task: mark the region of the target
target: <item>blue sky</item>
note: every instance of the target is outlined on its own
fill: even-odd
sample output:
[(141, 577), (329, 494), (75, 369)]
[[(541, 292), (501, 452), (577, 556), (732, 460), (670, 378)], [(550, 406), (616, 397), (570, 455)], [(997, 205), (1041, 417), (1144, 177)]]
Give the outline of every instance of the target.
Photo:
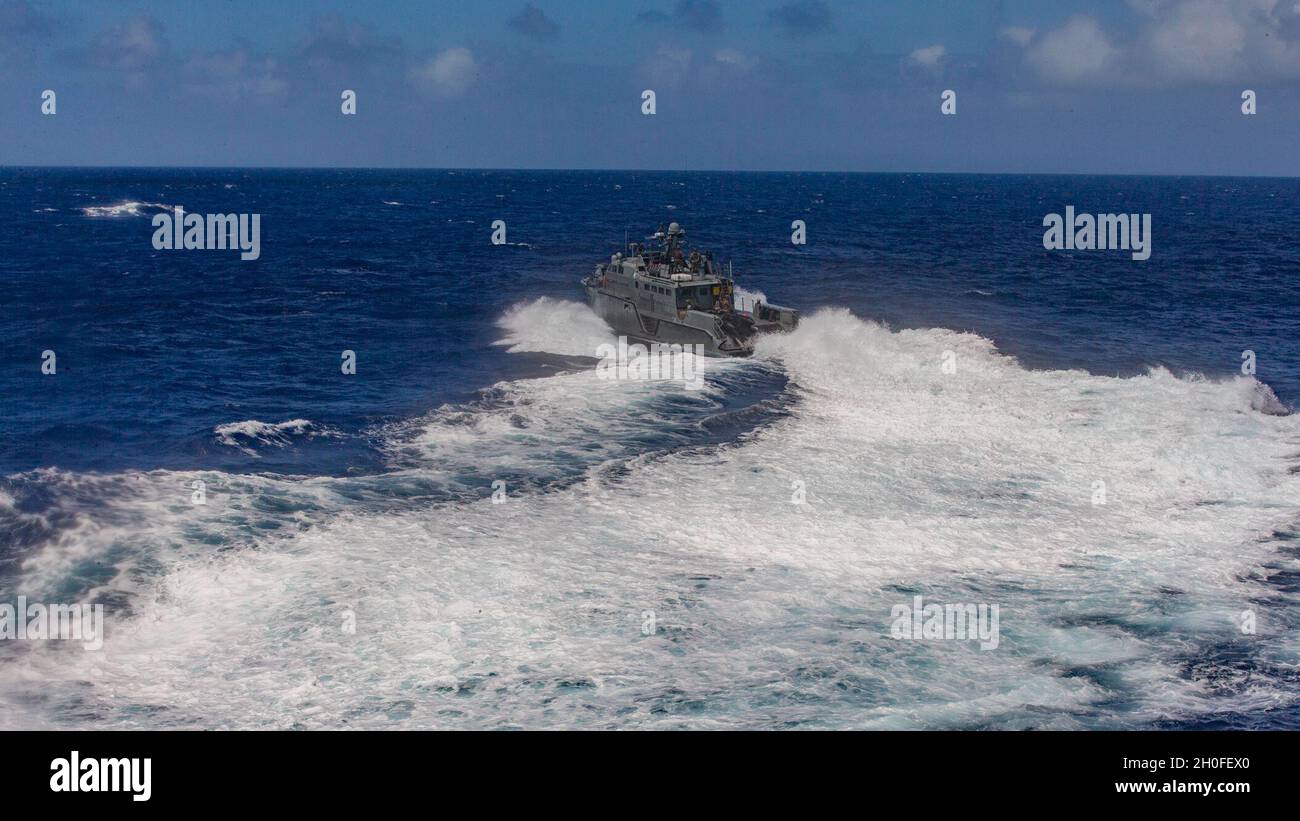
[[(1296, 0), (1105, 0), (1078, 2), (1007, 0), (747, 0), (481, 0), (477, 2), (289, 0), (126, 0), (122, 2), (0, 0), (0, 140), (0, 165), (392, 166), (1105, 173), (1300, 174), (1300, 3)], [(338, 109), (343, 88), (358, 92), (358, 115), (344, 117)], [(1258, 93), (1258, 114), (1245, 117), (1240, 110), (1242, 89)], [(57, 115), (40, 114), (41, 90), (57, 91)], [(957, 115), (940, 114), (940, 92), (957, 91)], [(641, 115), (641, 91), (657, 93), (656, 115)]]

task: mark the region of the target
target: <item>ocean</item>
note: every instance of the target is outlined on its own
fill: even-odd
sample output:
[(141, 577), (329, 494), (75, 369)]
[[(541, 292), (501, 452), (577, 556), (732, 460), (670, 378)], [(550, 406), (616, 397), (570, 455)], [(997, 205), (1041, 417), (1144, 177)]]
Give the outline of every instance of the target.
[[(0, 168), (0, 267), (5, 285), (0, 338), (0, 602), (102, 603), (108, 631), (99, 651), (60, 641), (0, 640), (0, 728), (726, 728), (997, 729), (1300, 728), (1300, 415), (1300, 293), (1294, 237), (1300, 179), (1243, 178), (568, 171)], [(733, 269), (740, 288), (803, 312), (797, 331), (763, 338), (752, 359), (704, 361), (704, 384), (601, 379), (593, 366), (612, 333), (584, 304), (578, 280), (623, 245), (673, 220)], [(1152, 255), (1043, 249), (1043, 216), (1065, 210), (1152, 214)], [(154, 250), (151, 218), (181, 205), (190, 213), (260, 213), (260, 258), (219, 250)], [(923, 603), (998, 608), (997, 644), (896, 634), (894, 613)], [(806, 222), (807, 245), (791, 244), (792, 220)], [(507, 243), (492, 244), (493, 221), (504, 221)]]

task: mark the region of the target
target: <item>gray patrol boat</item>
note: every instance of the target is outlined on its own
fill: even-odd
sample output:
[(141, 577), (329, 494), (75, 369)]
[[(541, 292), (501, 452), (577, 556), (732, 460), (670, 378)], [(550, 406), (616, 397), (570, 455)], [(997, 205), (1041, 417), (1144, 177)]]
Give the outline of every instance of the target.
[(646, 239), (648, 244), (629, 242), (624, 252), (615, 253), (607, 264), (598, 265), (593, 274), (581, 280), (591, 307), (617, 333), (635, 341), (673, 345), (701, 345), (705, 354), (713, 356), (749, 356), (759, 333), (794, 330), (799, 320), (798, 311), (755, 300), (751, 305), (737, 306), (733, 278), (722, 272), (710, 253), (687, 249), (684, 230), (675, 222)]

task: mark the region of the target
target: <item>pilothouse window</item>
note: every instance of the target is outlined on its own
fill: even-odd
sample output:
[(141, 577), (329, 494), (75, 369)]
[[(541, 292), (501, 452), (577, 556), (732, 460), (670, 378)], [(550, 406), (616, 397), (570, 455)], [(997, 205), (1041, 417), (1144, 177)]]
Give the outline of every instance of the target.
[(690, 307), (700, 310), (711, 310), (713, 305), (713, 298), (710, 286), (678, 287), (677, 292), (677, 306), (682, 309)]

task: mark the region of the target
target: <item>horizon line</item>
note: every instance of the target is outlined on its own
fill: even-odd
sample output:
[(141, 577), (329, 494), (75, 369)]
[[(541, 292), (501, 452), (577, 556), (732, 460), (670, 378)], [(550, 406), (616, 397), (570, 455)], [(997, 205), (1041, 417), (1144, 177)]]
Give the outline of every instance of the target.
[(874, 171), (827, 169), (674, 169), (652, 168), (585, 168), (474, 166), (334, 166), (288, 165), (88, 165), (75, 164), (30, 165), (0, 163), (0, 170), (160, 170), (279, 171), (462, 171), (555, 173), (646, 173), (669, 174), (780, 174), (932, 176), (1071, 176), (1238, 179), (1300, 179), (1300, 175), (1271, 174), (1153, 173), (1132, 172), (994, 171)]

